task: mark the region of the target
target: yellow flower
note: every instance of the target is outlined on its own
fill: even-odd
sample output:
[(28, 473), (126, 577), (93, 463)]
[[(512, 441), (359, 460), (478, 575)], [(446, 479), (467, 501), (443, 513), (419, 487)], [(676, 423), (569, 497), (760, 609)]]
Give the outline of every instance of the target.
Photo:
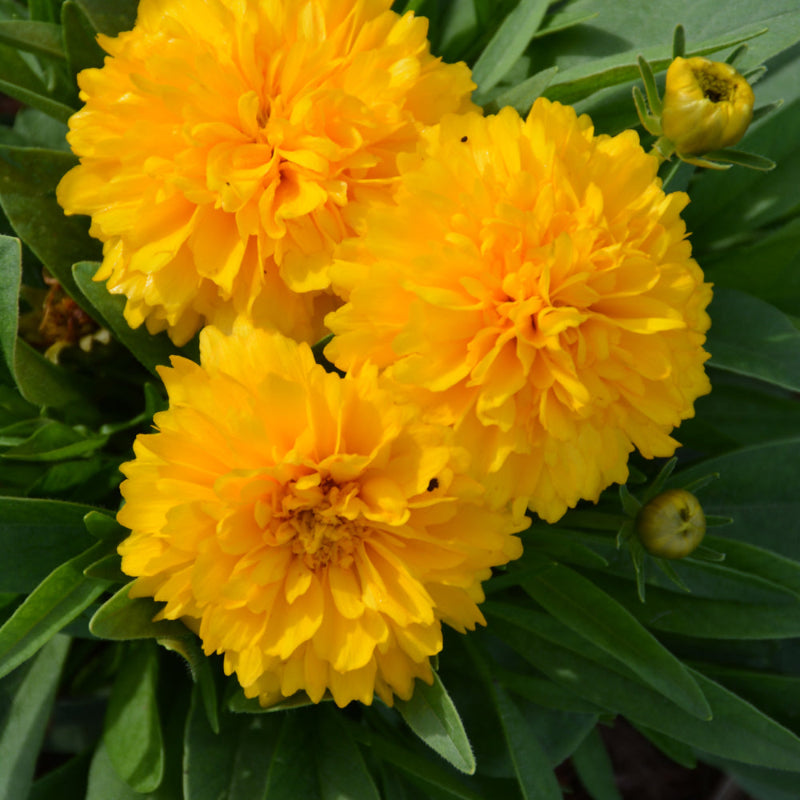
[(206, 653), (223, 653), (226, 673), (235, 672), (247, 695), (268, 704), (303, 689), (317, 703), (328, 689), (340, 707), (355, 699), (370, 704), (374, 691), (389, 704), (394, 694), (409, 698), (416, 678), (432, 681), (429, 658), (442, 648), (442, 621), (462, 632), (484, 621), (477, 604), (483, 600), (481, 582), (490, 576), (491, 567), (520, 556), (521, 544), (513, 534), (526, 526), (525, 519), (487, 507), (481, 486), (464, 473), (468, 454), (450, 443), (451, 430), (419, 422), (417, 409), (397, 404), (370, 366), (343, 379), (315, 364), (309, 346), (239, 323), (231, 337), (210, 326), (200, 334), (202, 366), (177, 356), (161, 373), (170, 396), (170, 409), (155, 415), (158, 432), (137, 437), (134, 460), (123, 466), (125, 504), (117, 518), (133, 532), (120, 546), (123, 571), (137, 578), (130, 596), (150, 596), (165, 603), (161, 618), (183, 618), (200, 636)]
[(678, 154), (699, 155), (728, 147), (738, 142), (747, 130), (753, 116), (754, 94), (748, 83), (731, 65), (698, 57), (686, 59), (677, 57), (667, 71), (661, 123), (664, 136), (672, 142)]
[(486, 483), (497, 497), (524, 498), (541, 517), (553, 522), (581, 498), (596, 500), (607, 484), (626, 481), (628, 455), (635, 445), (646, 457), (671, 455), (678, 443), (668, 434), (693, 412), (693, 400), (710, 389), (702, 364), (709, 357), (703, 350), (711, 290), (691, 254), (680, 212), (688, 200), (684, 193), (665, 194), (657, 177), (658, 159), (643, 152), (632, 130), (615, 137), (594, 136), (590, 120), (565, 106), (539, 99), (525, 122), (510, 108), (493, 117), (450, 115), (431, 133), (428, 157), (407, 159), (394, 209), (369, 213), (362, 238), (344, 243), (332, 271), (335, 284), (349, 302), (326, 319), (335, 335), (325, 354), (346, 371), (370, 359), (428, 409), (429, 418), (455, 426), (461, 440), (487, 471)]
[(333, 245), (352, 233), (361, 206), (389, 200), (397, 175), (396, 156), (416, 148), (422, 126), (437, 122), (443, 113), (470, 108), (469, 93), (474, 87), (465, 64), (445, 65), (428, 52), (426, 20), (392, 12), (388, 0), (141, 0), (135, 29), (116, 38), (98, 37), (108, 56), (102, 69), (87, 69), (78, 76), (84, 108), (71, 118), (68, 140), (81, 161), (61, 182), (57, 196), (66, 213), (92, 215), (91, 234), (104, 242), (104, 258), (95, 280), (107, 280), (109, 291), (127, 296), (125, 315), (134, 328), (145, 322), (152, 333), (166, 328), (177, 345), (187, 341), (206, 321), (229, 329), (236, 314), (246, 313), (260, 325), (311, 341), (321, 334), (324, 313), (334, 307), (327, 271)]

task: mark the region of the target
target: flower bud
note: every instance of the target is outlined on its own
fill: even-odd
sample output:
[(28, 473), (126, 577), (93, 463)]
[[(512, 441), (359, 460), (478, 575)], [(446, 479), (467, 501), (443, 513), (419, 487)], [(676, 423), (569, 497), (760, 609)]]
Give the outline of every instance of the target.
[(722, 149), (738, 142), (744, 134), (753, 116), (754, 94), (746, 80), (729, 64), (696, 57), (686, 59), (679, 57), (674, 59), (667, 72), (661, 124), (664, 136), (672, 142), (678, 154), (697, 155)]
[(662, 492), (643, 506), (638, 513), (635, 525), (637, 533), (646, 550), (653, 555), (668, 559), (679, 559), (691, 554), (698, 546), (705, 535), (706, 523), (702, 508), (697, 498), (686, 490), (680, 489), (673, 489)]

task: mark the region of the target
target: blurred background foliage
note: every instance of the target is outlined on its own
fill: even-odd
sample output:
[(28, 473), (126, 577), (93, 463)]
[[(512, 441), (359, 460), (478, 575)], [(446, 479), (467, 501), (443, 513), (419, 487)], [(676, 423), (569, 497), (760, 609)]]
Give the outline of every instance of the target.
[[(433, 688), (420, 683), (412, 701), (386, 706), (306, 706), (302, 697), (290, 698), (281, 709), (260, 712), (179, 623), (151, 623), (156, 604), (128, 598), (115, 547), (125, 533), (112, 518), (118, 505), (119, 463), (131, 457), (131, 443), (166, 401), (154, 368), (176, 350), (166, 338), (126, 327), (119, 299), (91, 280), (100, 251), (83, 217), (64, 218), (53, 193), (60, 178), (75, 162), (64, 139), (67, 119), (79, 106), (74, 75), (103, 61), (93, 36), (128, 29), (135, 18), (136, 0), (0, 0), (0, 290), (0, 623), (0, 799), (175, 800), (489, 798), (558, 799), (565, 788), (564, 761), (592, 799), (620, 798), (601, 734), (620, 716), (676, 763), (691, 768), (699, 761), (721, 768), (759, 800), (796, 800), (800, 783), (800, 518), (800, 150), (800, 14), (793, 0), (761, 2), (703, 0), (621, 4), (605, 0), (407, 0), (394, 6), (429, 17), (432, 50), (449, 61), (466, 60), (474, 70), (477, 100), (490, 112), (510, 103), (524, 113), (540, 93), (590, 114), (598, 132), (613, 134), (638, 123), (631, 95), (639, 53), (649, 59), (662, 86), (676, 23), (684, 24), (688, 52), (723, 58), (745, 43), (742, 70), (767, 67), (755, 86), (758, 107), (784, 102), (753, 125), (741, 146), (778, 162), (773, 172), (708, 172), (681, 164), (668, 188), (688, 190), (692, 201), (685, 214), (696, 258), (715, 285), (708, 368), (714, 388), (679, 431), (678, 465), (665, 485), (675, 487), (716, 475), (698, 494), (708, 515), (733, 520), (704, 541), (724, 562), (690, 557), (669, 566), (652, 557), (635, 562), (616, 546), (616, 533), (627, 518), (617, 487), (551, 526), (536, 521), (524, 536), (526, 554), (487, 584), (487, 628), (467, 637), (448, 635)], [(644, 492), (664, 465), (633, 457), (630, 494)], [(643, 571), (647, 602), (637, 599), (637, 567)], [(197, 357), (195, 342), (183, 354)]]

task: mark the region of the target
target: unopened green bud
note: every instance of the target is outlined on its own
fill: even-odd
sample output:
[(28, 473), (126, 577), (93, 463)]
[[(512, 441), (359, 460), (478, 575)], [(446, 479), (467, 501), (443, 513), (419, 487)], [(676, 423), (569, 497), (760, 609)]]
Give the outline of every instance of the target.
[(705, 534), (706, 522), (702, 507), (694, 495), (683, 489), (672, 489), (663, 492), (652, 499), (641, 508), (636, 518), (635, 529), (646, 550), (653, 555), (666, 559), (680, 559), (692, 553), (700, 544)]

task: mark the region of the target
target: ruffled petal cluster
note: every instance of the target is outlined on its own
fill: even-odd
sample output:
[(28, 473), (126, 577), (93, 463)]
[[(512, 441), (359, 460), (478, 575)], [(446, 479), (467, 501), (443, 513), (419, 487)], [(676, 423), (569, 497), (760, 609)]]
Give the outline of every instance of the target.
[(389, 0), (141, 0), (136, 27), (116, 38), (100, 37), (99, 42), (109, 54), (102, 69), (87, 69), (78, 76), (84, 108), (71, 118), (68, 140), (81, 161), (61, 182), (57, 196), (66, 213), (92, 215), (91, 234), (104, 242), (104, 259), (95, 279), (107, 281), (109, 291), (127, 296), (125, 317), (134, 328), (145, 322), (151, 333), (166, 329), (176, 344), (184, 343), (206, 322), (229, 329), (237, 313), (301, 339), (312, 340), (321, 335), (323, 314), (334, 307), (327, 269), (334, 245), (353, 232), (361, 207), (388, 201), (397, 178), (397, 155), (416, 150), (422, 126), (437, 122), (443, 113), (469, 109), (473, 84), (465, 64), (445, 65), (429, 53), (426, 20), (392, 12)]
[(343, 378), (316, 365), (308, 345), (239, 324), (231, 337), (210, 326), (200, 333), (202, 366), (177, 356), (161, 373), (169, 394), (170, 408), (154, 417), (158, 432), (137, 437), (134, 460), (123, 466), (125, 504), (117, 517), (132, 533), (120, 546), (123, 571), (136, 578), (130, 596), (150, 596), (165, 604), (160, 617), (184, 620), (199, 633), (205, 653), (223, 653), (226, 673), (235, 672), (247, 695), (267, 705), (303, 689), (317, 703), (327, 690), (341, 707), (353, 700), (370, 703), (375, 692), (389, 704), (395, 695), (410, 698), (415, 678), (432, 681), (429, 659), (442, 649), (442, 621), (462, 632), (481, 622), (482, 581), (490, 577), (491, 567), (520, 556), (521, 544), (514, 534), (527, 526), (525, 518), (487, 506), (482, 487), (466, 474), (467, 453), (451, 443), (452, 431), (420, 421), (418, 408), (398, 404), (371, 366)]
[(486, 473), (485, 481), (497, 498), (523, 499), (544, 519), (554, 521), (581, 499), (595, 500), (612, 481), (626, 481), (628, 453), (635, 447), (646, 457), (671, 455), (678, 443), (669, 434), (693, 412), (693, 400), (711, 389), (702, 365), (709, 356), (703, 349), (712, 290), (692, 256), (680, 212), (689, 200), (684, 193), (665, 194), (657, 177), (658, 159), (644, 153), (634, 132), (595, 137), (590, 120), (570, 108), (540, 98), (525, 121), (509, 108), (489, 118), (471, 114), (447, 117), (430, 133), (427, 154), (405, 159), (395, 207), (370, 211), (362, 238), (345, 242), (331, 274), (347, 303), (326, 320), (336, 335), (325, 354), (345, 371), (371, 360), (427, 409), (428, 417), (452, 426)]

